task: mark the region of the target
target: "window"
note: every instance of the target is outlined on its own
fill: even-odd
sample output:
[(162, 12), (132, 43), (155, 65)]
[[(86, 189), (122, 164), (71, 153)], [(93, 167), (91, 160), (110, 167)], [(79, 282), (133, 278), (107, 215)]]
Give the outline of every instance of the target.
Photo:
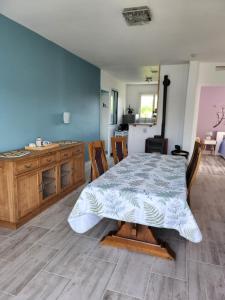
[(154, 116), (153, 115), (157, 109), (157, 101), (158, 95), (156, 94), (142, 94), (141, 97), (140, 114), (140, 118), (150, 119)]
[(112, 90), (111, 93), (110, 114), (110, 124), (113, 125), (117, 124), (117, 119), (118, 103), (118, 91)]

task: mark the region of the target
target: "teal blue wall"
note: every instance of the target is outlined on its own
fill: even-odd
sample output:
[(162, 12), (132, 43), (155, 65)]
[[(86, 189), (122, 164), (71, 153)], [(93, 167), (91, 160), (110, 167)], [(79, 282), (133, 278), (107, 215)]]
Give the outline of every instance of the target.
[[(30, 142), (35, 141), (36, 137), (40, 136), (47, 140), (68, 139), (75, 139), (87, 141), (99, 138), (99, 107), (100, 85), (100, 69), (74, 55), (37, 34), (1, 15), (0, 16), (0, 151), (3, 151), (22, 147)], [(62, 112), (69, 111), (72, 117), (71, 124), (62, 124)]]

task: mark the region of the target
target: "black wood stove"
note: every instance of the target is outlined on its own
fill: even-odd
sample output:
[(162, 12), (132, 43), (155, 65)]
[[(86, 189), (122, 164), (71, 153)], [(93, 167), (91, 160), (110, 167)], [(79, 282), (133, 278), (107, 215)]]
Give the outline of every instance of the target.
[(170, 81), (167, 74), (166, 76), (165, 74), (163, 84), (164, 85), (163, 96), (163, 109), (162, 120), (161, 135), (157, 136), (154, 136), (154, 138), (150, 138), (146, 139), (145, 146), (145, 152), (148, 153), (158, 152), (162, 154), (167, 154), (168, 144), (168, 139), (165, 138), (165, 129), (166, 115), (167, 95), (167, 91), (169, 84), (170, 86)]

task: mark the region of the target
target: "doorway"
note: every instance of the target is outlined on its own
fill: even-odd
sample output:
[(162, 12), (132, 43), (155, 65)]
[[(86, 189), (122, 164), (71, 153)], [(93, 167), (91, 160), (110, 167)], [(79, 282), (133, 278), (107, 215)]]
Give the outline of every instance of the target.
[(221, 156), (225, 159), (225, 121), (225, 86), (202, 86), (200, 93), (199, 110), (197, 128), (197, 136), (201, 141), (204, 150), (204, 154), (217, 155)]
[(101, 90), (100, 99), (100, 139), (104, 141), (105, 143), (105, 148), (107, 156), (108, 154), (108, 150), (109, 144), (108, 139), (109, 141), (109, 133), (110, 115), (110, 96), (108, 91)]

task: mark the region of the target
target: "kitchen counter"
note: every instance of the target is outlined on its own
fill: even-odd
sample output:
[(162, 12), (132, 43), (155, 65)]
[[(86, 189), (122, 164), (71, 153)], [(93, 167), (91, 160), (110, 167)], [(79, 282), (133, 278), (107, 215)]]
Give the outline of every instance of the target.
[(151, 127), (154, 126), (154, 123), (133, 123), (128, 125), (133, 126), (147, 126)]
[(134, 124), (129, 124), (128, 141), (128, 152), (129, 154), (145, 152), (145, 140), (150, 137), (154, 137), (154, 135), (156, 135), (160, 134), (159, 130), (159, 126), (153, 126), (153, 124), (147, 123), (136, 123)]

